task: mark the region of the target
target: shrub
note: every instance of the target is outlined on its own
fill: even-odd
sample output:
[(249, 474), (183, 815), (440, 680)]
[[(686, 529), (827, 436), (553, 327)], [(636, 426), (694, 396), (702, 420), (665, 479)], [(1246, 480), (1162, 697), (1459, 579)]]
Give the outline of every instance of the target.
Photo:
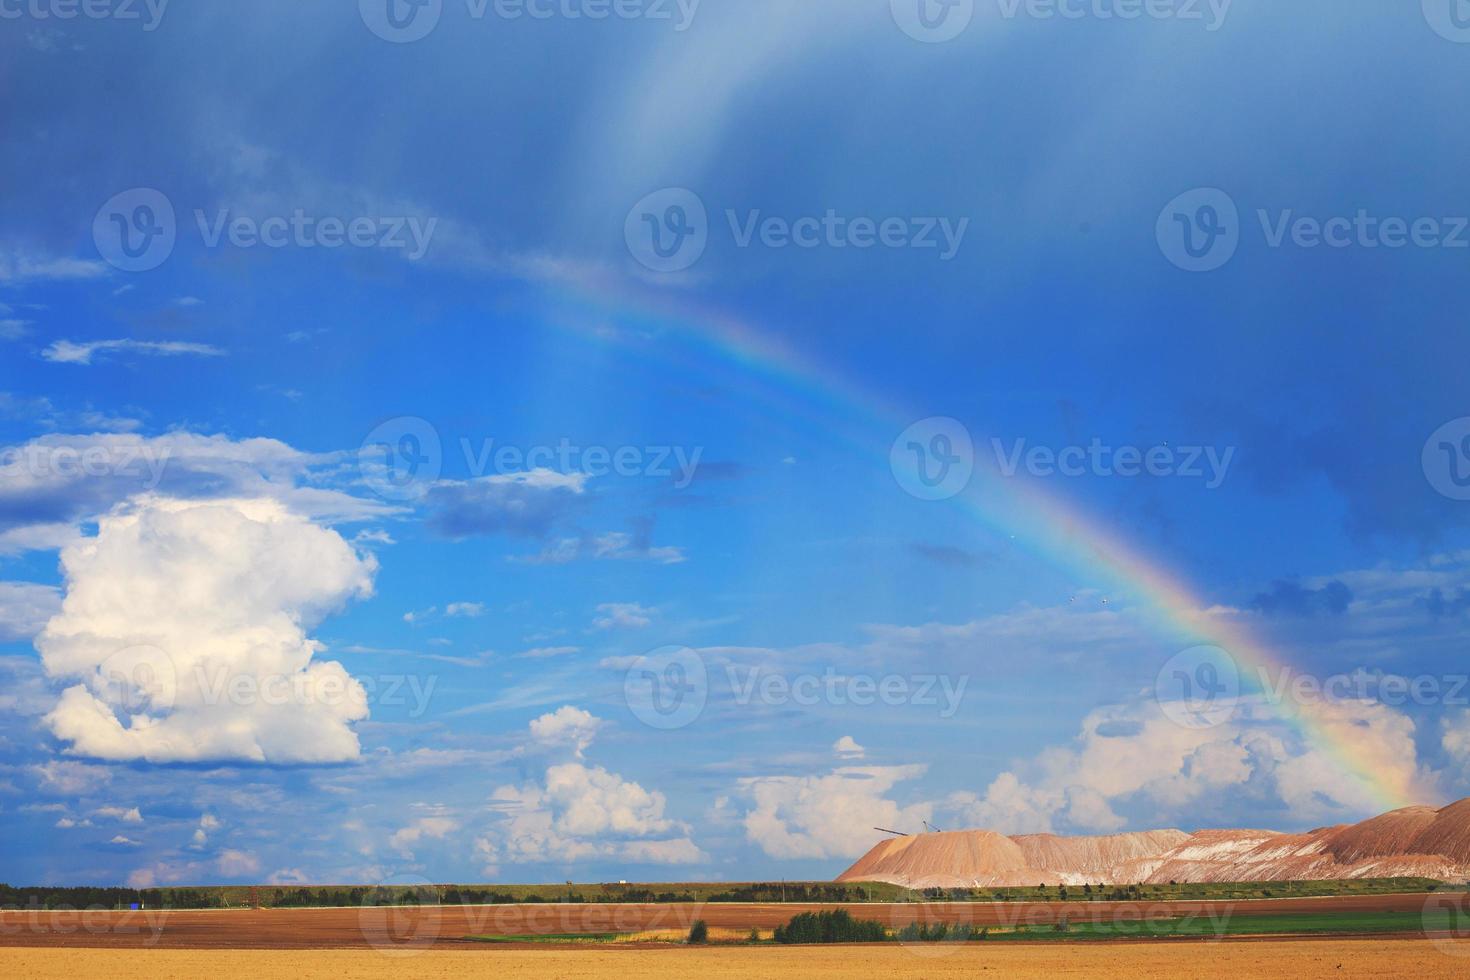
[(784, 944), (807, 944), (861, 942), (882, 942), (888, 939), (887, 932), (880, 923), (867, 920), (856, 920), (844, 909), (838, 909), (816, 913), (808, 912), (799, 914), (784, 926), (779, 926), (775, 931), (775, 941)]
[(941, 942), (945, 941), (964, 942), (971, 938), (972, 928), (969, 924), (950, 925), (945, 923), (937, 923), (931, 926), (911, 923), (898, 932), (897, 937), (901, 942), (909, 943), (918, 942)]
[(705, 921), (701, 919), (694, 922), (688, 934), (687, 943), (693, 945), (700, 945), (708, 943), (708, 927)]

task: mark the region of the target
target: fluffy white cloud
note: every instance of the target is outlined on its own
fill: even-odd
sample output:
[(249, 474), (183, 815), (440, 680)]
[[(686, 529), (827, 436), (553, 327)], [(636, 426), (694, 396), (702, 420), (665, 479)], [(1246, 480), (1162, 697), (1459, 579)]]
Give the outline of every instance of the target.
[(194, 850), (201, 850), (206, 846), (209, 834), (221, 828), (222, 824), (216, 817), (207, 813), (201, 816), (198, 827), (194, 831), (189, 847)]
[(919, 825), (932, 817), (933, 807), (929, 802), (903, 806), (885, 797), (898, 783), (920, 777), (927, 769), (922, 765), (885, 767), (841, 767), (826, 775), (753, 777), (740, 780), (739, 790), (754, 801), (743, 820), (747, 838), (775, 858), (851, 858), (861, 855), (873, 845), (875, 825), (901, 830)]
[(312, 879), (300, 868), (286, 868), (275, 871), (267, 877), (266, 885), (299, 886), (310, 884)]
[(192, 861), (185, 862), (161, 861), (149, 867), (141, 868), (130, 873), (126, 881), (127, 887), (143, 889), (166, 884), (173, 884), (203, 880), (216, 873), (223, 873), (217, 865), (211, 868), (200, 862)]
[(593, 859), (609, 859), (648, 864), (686, 864), (708, 859), (689, 837), (686, 826), (665, 816), (666, 797), (599, 767), (570, 763), (549, 768), (543, 783), (500, 787), (492, 794), (492, 805), (505, 815), (500, 828), (476, 841), (477, 854), (488, 864), (503, 861), (511, 863), (568, 863)]
[(92, 815), (96, 817), (114, 820), (124, 823), (137, 824), (143, 824), (143, 819), (138, 807), (127, 808), (112, 806), (104, 806), (93, 811)]
[(392, 834), (388, 843), (406, 857), (412, 857), (412, 847), (424, 839), (442, 840), (460, 827), (459, 821), (447, 816), (427, 816), (418, 819)]
[(1003, 772), (991, 783), (983, 797), (970, 792), (953, 793), (944, 803), (945, 810), (955, 813), (958, 823), (967, 828), (993, 830), (1005, 834), (1053, 832), (1053, 809), (1059, 801), (1050, 794), (1023, 784), (1013, 772)]
[(227, 849), (220, 852), (216, 861), (216, 866), (220, 874), (230, 878), (237, 878), (257, 874), (261, 866), (259, 861), (253, 854), (235, 849)]
[(833, 744), (833, 751), (840, 757), (847, 760), (855, 760), (865, 758), (866, 750), (851, 736), (842, 736)]
[(1413, 788), (1409, 792), (1429, 802), (1438, 797), (1432, 776), (1417, 764), (1412, 719), (1384, 704), (1367, 700), (1325, 700), (1312, 706), (1312, 717), (1323, 738), (1311, 743), (1258, 698), (1238, 701), (1229, 720), (1205, 729), (1175, 725), (1152, 701), (1101, 709), (1086, 716), (1074, 744), (1050, 748), (1020, 769), (1000, 774), (982, 795), (957, 792), (944, 803), (962, 825), (1012, 833), (1117, 831), (1129, 823), (1115, 811), (1128, 803), (1148, 814), (1151, 825), (1172, 821), (1194, 826), (1216, 812), (1226, 795), (1284, 806), (1296, 821), (1305, 823), (1352, 820), (1376, 814), (1381, 808), (1375, 789), (1344, 772), (1342, 760), (1318, 746), (1325, 740), (1377, 778)]
[(52, 587), (27, 583), (0, 582), (0, 642), (32, 639), (59, 610), (61, 603), (60, 591)]
[(570, 746), (580, 758), (591, 744), (603, 722), (587, 711), (571, 706), (564, 706), (556, 711), (539, 717), (530, 722), (530, 731), (535, 740), (546, 745), (554, 746), (563, 745)]
[(200, 501), (143, 498), (101, 520), (97, 536), (74, 543), (61, 554), (67, 592), (62, 609), (35, 641), (50, 676), (77, 679), (45, 721), (74, 754), (114, 760), (184, 761), (233, 759), (277, 763), (337, 762), (356, 758), (360, 747), (350, 724), (367, 717), (366, 692), (338, 663), (312, 660), (319, 647), (304, 631), (349, 599), (370, 594), (376, 561), (355, 551), (336, 532), (313, 524), (272, 499)]
[(1470, 710), (1465, 710), (1442, 719), (1442, 732), (1441, 745), (1446, 754), (1463, 769), (1470, 763)]
[(1312, 713), (1325, 743), (1335, 747), (1333, 754), (1315, 747), (1281, 757), (1276, 770), (1276, 785), (1279, 793), (1293, 811), (1315, 819), (1338, 820), (1354, 814), (1375, 815), (1381, 808), (1379, 793), (1355, 778), (1344, 778), (1342, 758), (1351, 759), (1356, 769), (1387, 785), (1407, 788), (1403, 791), (1417, 802), (1434, 802), (1440, 794), (1433, 775), (1419, 765), (1415, 745), (1415, 723), (1410, 717), (1382, 703), (1364, 700), (1325, 701)]

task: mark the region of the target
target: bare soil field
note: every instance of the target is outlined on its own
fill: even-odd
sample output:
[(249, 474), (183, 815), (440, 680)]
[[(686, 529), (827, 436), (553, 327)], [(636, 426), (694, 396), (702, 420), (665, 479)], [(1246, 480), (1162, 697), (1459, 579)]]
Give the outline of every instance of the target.
[(524, 978), (667, 978), (697, 976), (705, 980), (760, 980), (764, 978), (953, 978), (989, 975), (999, 978), (1124, 977), (1134, 980), (1176, 980), (1193, 977), (1264, 978), (1437, 978), (1464, 977), (1470, 969), (1470, 942), (1448, 946), (1421, 941), (1389, 940), (1347, 943), (1329, 940), (1207, 944), (1147, 944), (999, 947), (982, 944), (941, 950), (942, 955), (901, 947), (755, 947), (645, 949), (515, 949), (475, 947), (434, 948), (409, 956), (366, 950), (281, 951), (270, 950), (0, 949), (0, 975), (38, 980), (95, 976), (132, 980), (209, 977), (219, 980), (256, 980), (262, 976), (316, 980), (375, 980), (411, 976), (433, 980), (467, 977)]
[[(277, 909), (202, 911), (16, 911), (0, 913), (0, 947), (67, 947), (175, 949), (313, 949), (423, 947), (456, 944), (468, 936), (508, 936), (625, 933), (686, 928), (700, 918), (713, 928), (770, 930), (801, 912), (833, 907), (801, 904), (697, 904), (437, 906), (418, 908)], [(1068, 902), (846, 904), (856, 918), (873, 919), (896, 929), (911, 922), (965, 924), (983, 927), (1047, 926), (1064, 915), (1072, 922), (1131, 922), (1189, 916), (1219, 918), (1254, 915), (1325, 915), (1369, 912), (1420, 913), (1431, 896), (1422, 893), (1301, 899), (1271, 899), (1222, 902)]]

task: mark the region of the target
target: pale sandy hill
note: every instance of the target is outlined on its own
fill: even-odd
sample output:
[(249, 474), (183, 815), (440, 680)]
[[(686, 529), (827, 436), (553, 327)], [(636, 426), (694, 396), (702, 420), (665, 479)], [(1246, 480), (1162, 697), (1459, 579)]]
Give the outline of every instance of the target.
[(1190, 835), (1178, 830), (1160, 830), (1091, 837), (1064, 837), (1052, 834), (1024, 835), (1011, 838), (1019, 845), (1029, 867), (1064, 874), (1103, 875), (1122, 864), (1158, 857), (1187, 841)]
[(1051, 834), (1024, 835), (1011, 838), (989, 831), (934, 833), (883, 840), (837, 879), (841, 881), (883, 881), (915, 888), (989, 887), (1095, 883), (1114, 884), (1179, 882), (1186, 883), (1342, 879), (1378, 877), (1417, 877), (1460, 881), (1470, 878), (1470, 802), (1469, 798), (1438, 810), (1420, 806), (1402, 808), (1356, 824), (1326, 827), (1295, 835), (1262, 830), (1149, 831), (1096, 837), (1064, 837)]
[[(1026, 859), (1020, 847), (1010, 838), (994, 832), (977, 830), (923, 834), (882, 840), (837, 880), (875, 880), (895, 882), (914, 888), (991, 886), (1030, 883)], [(973, 875), (955, 869), (974, 869)]]

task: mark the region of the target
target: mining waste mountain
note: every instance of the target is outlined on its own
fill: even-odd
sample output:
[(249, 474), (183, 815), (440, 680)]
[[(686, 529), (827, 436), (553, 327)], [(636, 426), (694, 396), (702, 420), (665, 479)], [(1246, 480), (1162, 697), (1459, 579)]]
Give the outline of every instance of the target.
[(1158, 830), (1089, 837), (1066, 837), (1049, 834), (1010, 836), (984, 830), (923, 833), (882, 840), (836, 880), (841, 881), (879, 881), (915, 888), (1004, 887), (1047, 885), (1232, 882), (1411, 877), (1463, 882), (1470, 877), (1470, 798), (1441, 808), (1411, 805), (1356, 824), (1320, 828), (1303, 833), (1282, 833), (1264, 830)]

